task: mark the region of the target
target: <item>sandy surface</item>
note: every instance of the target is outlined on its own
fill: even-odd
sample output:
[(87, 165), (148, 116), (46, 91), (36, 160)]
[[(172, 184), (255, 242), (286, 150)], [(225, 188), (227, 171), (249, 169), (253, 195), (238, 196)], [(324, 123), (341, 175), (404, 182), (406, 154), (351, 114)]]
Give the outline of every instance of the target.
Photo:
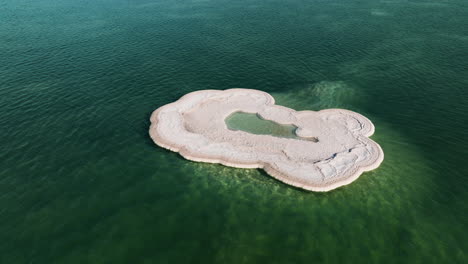
[[(150, 135), (156, 144), (162, 147), (179, 153), (185, 158), (193, 161), (215, 163), (241, 168), (261, 168), (278, 180), (297, 187), (313, 191), (328, 191), (353, 182), (364, 172), (377, 168), (383, 160), (383, 152), (379, 145), (369, 138), (374, 132), (374, 126), (366, 117), (351, 111), (340, 109), (329, 109), (318, 111), (298, 111), (274, 104), (274, 98), (267, 93), (258, 90), (246, 89), (230, 89), (228, 90), (203, 90), (190, 93), (184, 96), (177, 101), (163, 106), (154, 111), (151, 117)], [(242, 131), (229, 130), (225, 122), (226, 117), (236, 112), (257, 113), (261, 118), (281, 124), (288, 124), (297, 126), (296, 134), (304, 140), (252, 134)]]

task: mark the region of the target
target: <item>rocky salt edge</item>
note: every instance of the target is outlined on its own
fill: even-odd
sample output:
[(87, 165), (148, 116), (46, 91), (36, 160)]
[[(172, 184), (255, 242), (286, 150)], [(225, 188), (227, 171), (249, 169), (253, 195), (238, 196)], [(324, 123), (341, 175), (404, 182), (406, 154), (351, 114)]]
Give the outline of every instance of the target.
[[(218, 163), (228, 166), (240, 168), (260, 168), (273, 177), (290, 185), (312, 191), (329, 191), (352, 182), (364, 172), (377, 168), (383, 160), (383, 152), (379, 145), (369, 138), (374, 132), (374, 125), (365, 117), (352, 111), (341, 109), (329, 109), (318, 111), (298, 111), (275, 104), (274, 98), (266, 92), (250, 89), (229, 89), (227, 90), (203, 90), (190, 93), (184, 96), (177, 101), (163, 106), (154, 111), (151, 117), (150, 135), (156, 144), (171, 151), (178, 152), (186, 159), (199, 162)], [(300, 139), (253, 134), (242, 131), (229, 130), (225, 122), (226, 118), (236, 112), (254, 113), (264, 119), (287, 125), (293, 125), (297, 127), (295, 132)]]

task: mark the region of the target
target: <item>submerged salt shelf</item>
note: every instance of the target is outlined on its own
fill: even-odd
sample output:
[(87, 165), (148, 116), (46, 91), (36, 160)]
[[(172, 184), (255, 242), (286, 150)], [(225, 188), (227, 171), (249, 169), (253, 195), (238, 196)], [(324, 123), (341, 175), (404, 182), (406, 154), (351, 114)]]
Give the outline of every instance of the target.
[[(266, 92), (250, 89), (231, 89), (227, 90), (205, 90), (189, 93), (175, 102), (163, 106), (154, 111), (151, 117), (150, 135), (156, 144), (162, 147), (179, 153), (186, 159), (199, 162), (218, 163), (228, 166), (242, 168), (261, 168), (278, 180), (297, 187), (313, 191), (328, 191), (353, 182), (364, 172), (377, 168), (383, 160), (383, 152), (379, 145), (369, 138), (374, 132), (374, 126), (368, 119), (358, 113), (341, 109), (329, 109), (318, 111), (298, 111), (275, 104), (274, 98)], [(262, 135), (228, 129), (224, 119), (237, 112), (257, 114), (261, 118), (285, 125), (292, 125), (296, 127), (295, 133), (299, 138), (276, 137), (271, 135)]]

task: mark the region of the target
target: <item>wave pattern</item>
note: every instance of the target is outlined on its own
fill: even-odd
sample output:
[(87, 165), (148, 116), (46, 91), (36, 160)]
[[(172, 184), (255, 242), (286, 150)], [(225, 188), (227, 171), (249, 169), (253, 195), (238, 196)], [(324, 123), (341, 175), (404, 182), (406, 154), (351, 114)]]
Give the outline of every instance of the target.
[[(339, 263), (355, 260), (364, 263), (463, 263), (468, 259), (466, 213), (467, 188), (468, 74), (468, 6), (465, 0), (441, 1), (375, 1), (315, 0), (311, 1), (151, 0), (7, 0), (0, 3), (0, 147), (0, 233), (5, 243), (0, 244), (0, 263), (185, 263), (189, 262), (256, 263), (314, 262)], [(385, 150), (386, 160), (378, 170), (364, 174), (355, 184), (325, 195), (303, 192), (280, 183), (256, 170), (244, 170), (187, 162), (176, 155), (155, 147), (147, 135), (152, 110), (194, 90), (245, 87), (263, 90), (273, 94), (279, 103), (295, 109), (313, 109), (343, 107), (368, 115), (377, 128), (374, 138)]]

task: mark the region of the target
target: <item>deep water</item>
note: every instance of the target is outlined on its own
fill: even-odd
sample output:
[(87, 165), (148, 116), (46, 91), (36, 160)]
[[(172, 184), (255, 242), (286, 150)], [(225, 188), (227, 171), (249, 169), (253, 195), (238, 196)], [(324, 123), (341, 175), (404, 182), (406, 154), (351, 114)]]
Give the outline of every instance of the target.
[[(468, 263), (468, 1), (364, 0), (92, 0), (2, 0), (0, 7), (0, 264), (39, 263), (362, 263)], [(291, 187), (273, 179), (260, 170), (250, 170), (186, 161), (177, 154), (157, 147), (148, 136), (149, 116), (153, 110), (189, 92), (202, 89), (225, 89), (233, 87), (255, 88), (271, 93), (278, 103), (298, 110), (340, 107), (359, 112), (373, 121), (377, 130), (372, 138), (382, 146), (386, 158), (377, 170), (365, 173), (351, 185), (326, 193), (313, 193)]]

